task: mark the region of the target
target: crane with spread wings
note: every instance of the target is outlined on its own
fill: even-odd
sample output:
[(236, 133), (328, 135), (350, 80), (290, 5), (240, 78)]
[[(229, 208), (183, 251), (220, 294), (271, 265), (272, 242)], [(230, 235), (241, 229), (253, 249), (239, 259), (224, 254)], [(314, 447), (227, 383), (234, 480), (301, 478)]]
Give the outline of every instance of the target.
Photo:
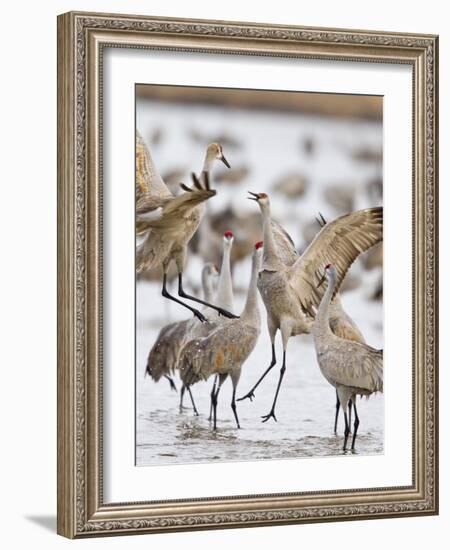
[[(287, 260), (286, 251), (293, 239), (285, 235), (274, 232), (270, 209), (270, 201), (266, 193), (251, 193), (251, 199), (256, 201), (260, 207), (263, 225), (264, 252), (263, 263), (258, 280), (258, 287), (267, 311), (267, 321), (272, 349), (272, 358), (271, 363), (250, 391), (238, 400), (254, 398), (254, 391), (272, 368), (276, 365), (275, 338), (277, 331), (281, 332), (283, 348), (283, 359), (274, 399), (270, 412), (262, 417), (264, 422), (272, 418), (276, 421), (275, 408), (286, 367), (286, 354), (288, 342), (291, 336), (310, 333), (314, 324), (316, 312), (324, 293), (323, 288), (316, 286), (323, 273), (323, 266), (331, 262), (336, 268), (336, 282), (333, 297), (337, 292), (350, 266), (360, 254), (382, 240), (383, 234), (383, 207), (368, 208), (345, 215), (324, 226), (301, 256)], [(283, 246), (278, 245), (281, 234)]]
[(170, 262), (175, 261), (178, 273), (178, 296), (204, 305), (217, 310), (222, 315), (229, 318), (236, 318), (231, 312), (186, 293), (183, 287), (183, 275), (186, 259), (188, 244), (198, 227), (204, 214), (206, 201), (217, 194), (210, 186), (209, 175), (215, 161), (220, 160), (229, 168), (229, 164), (223, 154), (222, 147), (214, 142), (207, 147), (201, 178), (192, 173), (193, 187), (181, 184), (184, 193), (176, 196), (170, 192), (157, 170), (147, 146), (139, 133), (137, 133), (136, 142), (136, 234), (143, 239), (136, 250), (136, 266), (137, 274), (161, 265), (163, 270), (163, 279), (162, 296), (189, 309), (201, 322), (206, 322), (206, 317), (197, 309), (190, 306), (167, 291), (167, 273)]

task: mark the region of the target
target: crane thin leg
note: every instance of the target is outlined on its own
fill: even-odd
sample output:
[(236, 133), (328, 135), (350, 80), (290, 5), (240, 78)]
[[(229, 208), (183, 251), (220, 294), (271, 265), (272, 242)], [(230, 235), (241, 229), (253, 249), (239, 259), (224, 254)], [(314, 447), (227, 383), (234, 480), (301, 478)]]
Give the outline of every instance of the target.
[(195, 415), (198, 416), (199, 414), (194, 401), (193, 396), (191, 391), (190, 386), (187, 386), (187, 388), (191, 401), (193, 409)]
[(208, 420), (210, 421), (212, 420), (213, 412), (213, 399), (216, 388), (216, 386), (218, 382), (218, 375), (216, 375), (214, 379), (214, 381), (211, 392), (210, 397), (210, 412)]
[(282, 366), (280, 370), (280, 374), (278, 383), (274, 399), (271, 410), (268, 414), (261, 417), (263, 419), (262, 422), (266, 422), (271, 418), (273, 418), (276, 422), (277, 420), (275, 414), (275, 409), (278, 396), (282, 381), (286, 368), (286, 351), (283, 351), (283, 361)]
[(338, 420), (340, 405), (340, 401), (339, 399), (337, 389), (336, 391), (336, 406), (335, 417), (334, 430), (334, 434), (337, 434), (337, 428)]
[(352, 431), (351, 429), (352, 413), (353, 401), (354, 400), (350, 399), (348, 405), (349, 414), (348, 418), (349, 422), (349, 432), (351, 435)]
[(240, 425), (237, 413), (236, 406), (235, 393), (236, 395), (236, 388), (233, 388), (232, 398), (231, 405), (237, 425), (238, 430), (239, 429), (241, 428)]
[(180, 413), (182, 412), (184, 407), (183, 406), (183, 401), (184, 395), (186, 388), (186, 387), (183, 383), (180, 393), (180, 402), (179, 407)]
[[(334, 433), (337, 434), (337, 426), (339, 413), (340, 403), (340, 402), (337, 391), (336, 389), (336, 409), (335, 416)], [(349, 418), (349, 426), (350, 432), (348, 433), (351, 433), (351, 427), (350, 429), (351, 423), (352, 409), (353, 403), (352, 399), (350, 399), (348, 405), (349, 415), (348, 420)]]
[(251, 400), (255, 397), (254, 392), (261, 382), (274, 366), (275, 366), (276, 362), (275, 346), (276, 345), (272, 344), (272, 359), (270, 365), (252, 388), (247, 394), (242, 397), (237, 399), (237, 401), (241, 401), (247, 398)]
[(178, 294), (179, 296), (196, 302), (218, 311), (220, 315), (228, 318), (235, 319), (239, 318), (239, 317), (228, 311), (224, 309), (209, 303), (199, 298), (193, 296), (186, 293), (183, 288), (182, 277), (182, 273), (178, 273)]
[(168, 375), (164, 375), (164, 379), (165, 377), (169, 382), (171, 390), (176, 391), (177, 391), (177, 389), (174, 381), (173, 378)]
[(222, 385), (218, 384), (216, 392), (214, 393), (213, 402), (213, 430), (216, 430), (217, 412), (218, 395), (220, 390), (221, 386)]
[(343, 450), (345, 453), (346, 449), (348, 438), (350, 431), (347, 413), (345, 410), (344, 415), (345, 424), (344, 439), (344, 443)]
[(191, 307), (175, 297), (170, 294), (167, 289), (167, 276), (165, 273), (163, 276), (163, 282), (162, 295), (166, 298), (179, 304), (191, 311), (201, 322), (206, 322), (207, 320), (205, 316), (197, 309)]
[(359, 420), (358, 413), (357, 415), (356, 403), (353, 403), (355, 417), (354, 424), (354, 428), (352, 442), (351, 449), (354, 450), (356, 437), (360, 421)]

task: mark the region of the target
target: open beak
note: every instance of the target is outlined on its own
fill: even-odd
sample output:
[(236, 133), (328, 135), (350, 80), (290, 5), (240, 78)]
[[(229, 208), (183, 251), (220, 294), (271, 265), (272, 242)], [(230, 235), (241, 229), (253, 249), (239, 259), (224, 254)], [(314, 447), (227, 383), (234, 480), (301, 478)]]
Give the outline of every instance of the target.
[(220, 158), (220, 159), (225, 165), (226, 166), (230, 169), (231, 167), (229, 163), (223, 154), (222, 155)]
[(317, 288), (319, 288), (324, 282), (326, 278), (326, 275), (325, 272), (317, 285)]
[(258, 194), (254, 193), (250, 191), (247, 192), (251, 195), (253, 196), (246, 197), (251, 200), (259, 201), (259, 197)]

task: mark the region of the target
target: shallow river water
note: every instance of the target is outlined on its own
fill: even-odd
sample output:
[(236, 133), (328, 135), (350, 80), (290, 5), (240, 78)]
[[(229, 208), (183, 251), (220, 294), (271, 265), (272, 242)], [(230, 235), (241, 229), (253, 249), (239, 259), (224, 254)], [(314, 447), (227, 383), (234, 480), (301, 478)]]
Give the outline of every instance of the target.
[[(227, 380), (222, 387), (219, 397), (217, 431), (213, 431), (209, 421), (210, 393), (213, 379), (193, 385), (192, 390), (199, 413), (198, 417), (194, 416), (188, 395), (185, 396), (183, 413), (178, 410), (180, 383), (176, 378), (178, 392), (171, 391), (168, 381), (162, 378), (157, 384), (144, 374), (147, 354), (157, 335), (159, 325), (164, 323), (164, 319), (141, 319), (136, 326), (138, 336), (136, 374), (137, 393), (136, 426), (136, 464), (142, 466), (148, 465), (274, 459), (342, 455), (343, 431), (344, 424), (341, 412), (337, 437), (333, 432), (335, 404), (335, 392), (322, 376), (316, 361), (312, 337), (304, 336), (292, 338), (289, 343), (286, 370), (278, 401), (276, 414), (278, 422), (271, 420), (263, 424), (260, 417), (269, 412), (279, 376), (279, 366), (274, 367), (255, 392), (255, 399), (237, 403), (241, 429), (237, 430), (231, 407), (231, 381)], [(367, 398), (358, 398), (357, 403), (360, 420), (356, 452), (365, 455), (383, 453), (384, 403), (382, 394)], [(261, 304), (263, 321), (261, 333), (257, 346), (243, 367), (237, 395), (242, 396), (249, 390), (270, 362), (270, 344), (265, 323), (265, 315)], [(356, 306), (361, 303), (360, 293), (356, 291), (344, 294), (344, 304), (363, 330), (368, 341), (375, 347), (382, 347), (382, 332), (379, 328), (366, 320), (379, 317), (380, 304), (366, 302), (364, 308), (359, 307), (361, 318), (357, 316)], [(138, 298), (148, 303), (157, 289), (153, 284), (142, 283), (138, 285)], [(277, 354), (281, 357), (281, 342), (277, 339)], [(169, 311), (182, 316), (176, 306)]]

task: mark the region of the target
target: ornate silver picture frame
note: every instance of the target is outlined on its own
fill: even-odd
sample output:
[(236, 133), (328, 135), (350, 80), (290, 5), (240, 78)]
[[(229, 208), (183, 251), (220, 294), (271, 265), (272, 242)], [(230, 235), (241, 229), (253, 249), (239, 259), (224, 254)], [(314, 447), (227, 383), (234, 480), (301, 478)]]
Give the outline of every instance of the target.
[[(262, 24), (71, 12), (58, 16), (58, 533), (69, 538), (96, 536), (288, 524), (438, 514), (438, 309), (438, 36), (382, 32), (266, 25)], [(412, 202), (412, 335), (411, 350), (404, 350), (412, 355), (412, 481), (411, 485), (315, 491), (252, 494), (198, 498), (154, 499), (150, 487), (146, 501), (104, 502), (103, 395), (103, 209), (103, 129), (102, 124), (103, 56), (107, 48), (140, 49), (150, 56), (157, 51), (192, 52), (202, 56), (236, 54), (256, 58), (328, 60), (338, 62), (403, 64), (412, 68), (412, 181), (403, 198)], [(134, 371), (134, 357), (130, 357), (130, 372)]]

